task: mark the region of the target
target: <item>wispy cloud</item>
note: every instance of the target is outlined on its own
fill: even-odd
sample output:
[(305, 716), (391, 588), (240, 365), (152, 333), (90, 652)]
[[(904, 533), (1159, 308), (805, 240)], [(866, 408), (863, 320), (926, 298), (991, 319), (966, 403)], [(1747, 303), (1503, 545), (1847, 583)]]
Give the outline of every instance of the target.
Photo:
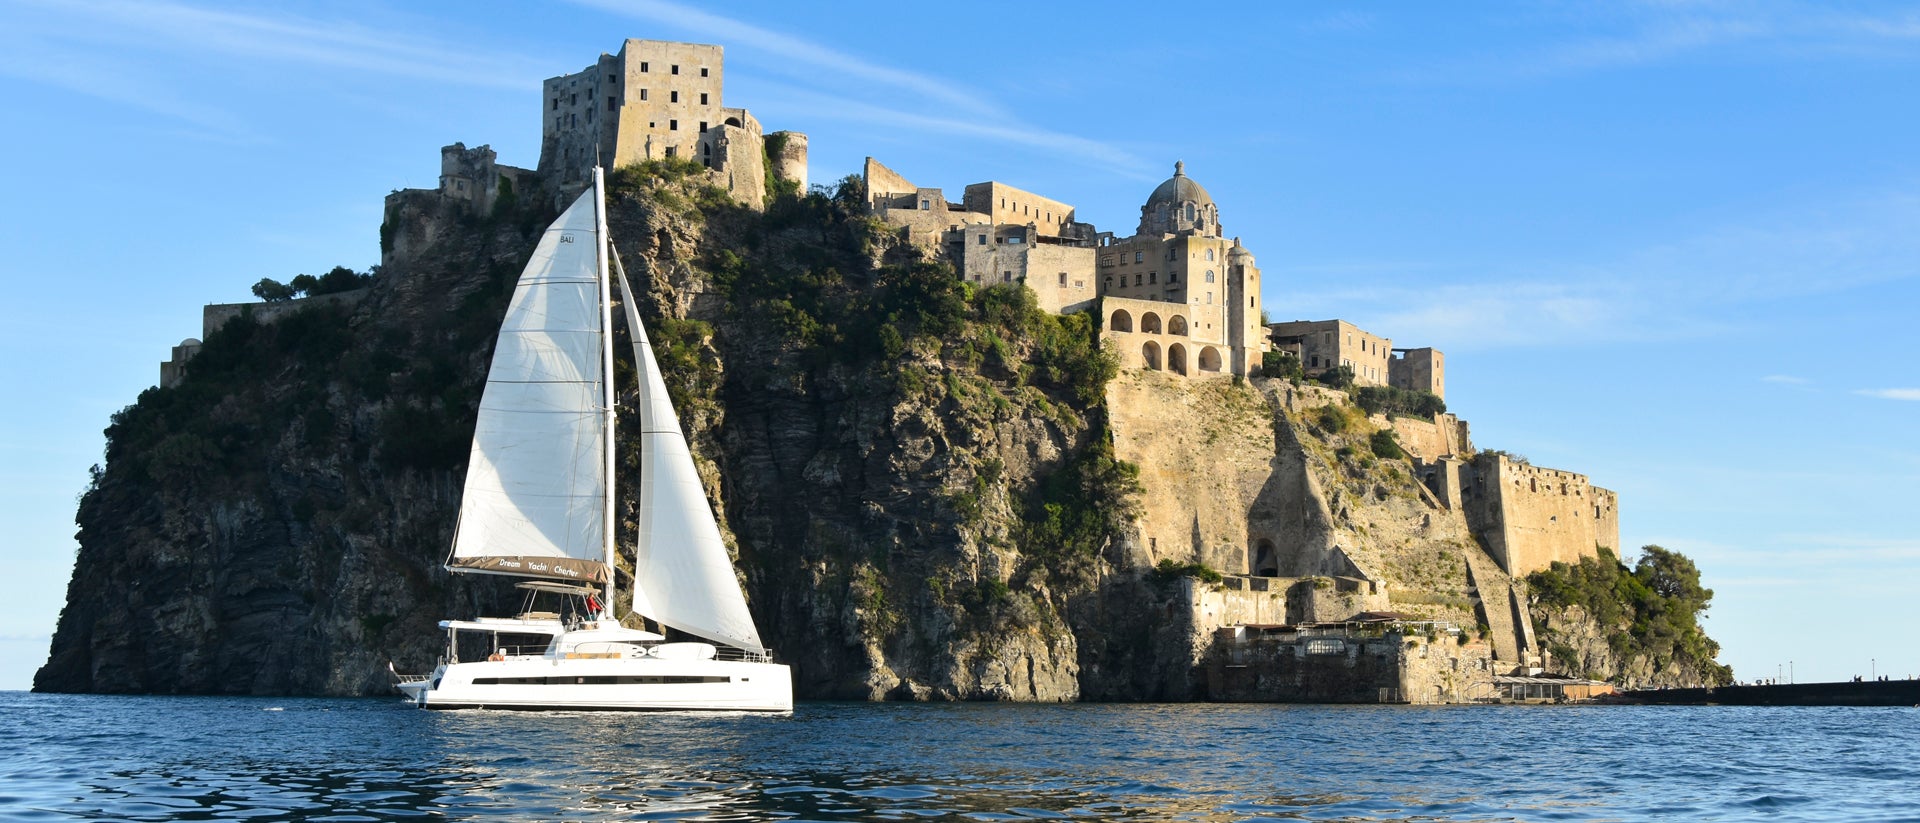
[[(756, 64), (755, 68), (805, 81), (806, 91), (793, 90), (792, 96), (805, 97), (809, 116), (881, 123), (926, 134), (959, 135), (986, 141), (1035, 148), (1131, 177), (1157, 180), (1145, 160), (1112, 144), (1040, 126), (1017, 117), (985, 93), (956, 78), (935, 76), (884, 65), (842, 50), (690, 6), (659, 0), (572, 0), (579, 6), (666, 25), (686, 34), (725, 42), (731, 54), (755, 53), (780, 59)], [(846, 87), (845, 93), (834, 93), (833, 86)]]
[[(1560, 22), (1570, 34), (1523, 50), (1479, 54), (1402, 73), (1404, 79), (1432, 82), (1530, 79), (1659, 65), (1696, 56), (1725, 54), (1793, 60), (1822, 58), (1905, 59), (1920, 57), (1920, 14), (1903, 11), (1875, 14), (1801, 3), (1701, 3), (1655, 1), (1569, 7)], [(1538, 27), (1546, 15), (1534, 14), (1529, 22)]]
[(1886, 399), (1912, 401), (1920, 401), (1920, 388), (1887, 388), (1883, 389), (1865, 389), (1854, 392), (1861, 395)]
[[(1305, 315), (1351, 314), (1355, 305), (1371, 309), (1360, 321), (1394, 331), (1396, 339), (1417, 340), (1452, 349), (1687, 340), (1717, 336), (1746, 328), (1752, 305), (1890, 284), (1920, 277), (1913, 263), (1920, 255), (1920, 181), (1907, 190), (1863, 194), (1752, 217), (1620, 254), (1611, 260), (1518, 261), (1470, 270), (1458, 264), (1370, 261), (1321, 263), (1303, 271), (1340, 275), (1310, 279), (1387, 284), (1289, 296), (1289, 309)], [(1784, 384), (1795, 378), (1773, 376), (1766, 381)]]
[(0, 8), (0, 73), (188, 123), (214, 139), (251, 143), (261, 138), (223, 104), (198, 98), (182, 76), (188, 66), (204, 66), (230, 75), (269, 67), (314, 67), (447, 84), (514, 89), (535, 87), (543, 73), (536, 63), (487, 49), (481, 57), (476, 50), (423, 38), (396, 35), (358, 23), (310, 18), (276, 11), (234, 11), (173, 2), (126, 2), (122, 0), (22, 0)]

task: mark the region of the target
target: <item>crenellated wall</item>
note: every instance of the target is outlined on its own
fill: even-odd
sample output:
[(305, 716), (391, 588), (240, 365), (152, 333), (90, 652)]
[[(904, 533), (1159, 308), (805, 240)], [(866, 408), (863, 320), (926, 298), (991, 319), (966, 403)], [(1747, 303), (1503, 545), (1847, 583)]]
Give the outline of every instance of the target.
[(1617, 549), (1620, 542), (1616, 493), (1591, 484), (1586, 476), (1568, 471), (1533, 466), (1496, 452), (1477, 455), (1462, 477), (1464, 506), (1471, 527), (1503, 570), (1518, 579), (1557, 562), (1576, 563), (1582, 558), (1596, 555), (1598, 546)]

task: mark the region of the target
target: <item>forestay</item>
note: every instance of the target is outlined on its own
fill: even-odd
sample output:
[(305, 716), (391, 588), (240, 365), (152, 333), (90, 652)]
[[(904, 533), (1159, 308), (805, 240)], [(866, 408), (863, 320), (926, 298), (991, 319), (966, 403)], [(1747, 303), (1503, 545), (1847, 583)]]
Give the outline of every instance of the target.
[(480, 405), (450, 565), (453, 569), (587, 582), (606, 581), (606, 422), (603, 379), (602, 323), (595, 191), (583, 194), (544, 234), (516, 287), (501, 330)]

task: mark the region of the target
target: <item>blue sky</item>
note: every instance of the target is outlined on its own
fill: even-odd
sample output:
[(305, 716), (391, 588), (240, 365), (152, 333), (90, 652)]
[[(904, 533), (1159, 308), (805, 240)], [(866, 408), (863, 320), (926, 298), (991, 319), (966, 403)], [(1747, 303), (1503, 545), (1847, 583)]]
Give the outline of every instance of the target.
[(1920, 11), (1894, 4), (1751, 2), (1201, 5), (1169, 18), (1164, 4), (978, 4), (955, 11), (910, 4), (678, 3), (595, 0), (546, 4), (242, 3), (0, 0), (0, 155), (8, 159), (9, 196), (0, 202), (0, 346), (0, 519), (0, 689), (25, 688), (44, 655), (73, 562), (72, 512), (109, 415), (154, 382), (169, 346), (197, 334), (202, 304), (244, 300), (253, 281), (376, 263), (381, 199), (391, 189), (434, 185), (440, 145), (489, 143), (514, 166), (537, 161), (539, 81), (579, 69), (626, 37), (695, 40), (727, 47), (725, 102), (750, 108), (770, 128), (808, 132), (815, 183), (854, 173), (871, 154), (920, 184), (949, 189), (993, 178), (1070, 203), (1100, 228), (1130, 232), (1144, 198), (1180, 158), (1220, 205), (1223, 225), (1257, 254), (1274, 320), (1345, 318), (1407, 346), (1433, 345), (1448, 353), (1450, 407), (1471, 421), (1476, 443), (1579, 472), (1620, 493), (1623, 545), (1658, 543), (1694, 556), (1717, 595), (1708, 625), (1740, 678), (1769, 677), (1791, 660), (1799, 680), (1920, 673), (1920, 599), (1912, 595), (1920, 564), (1920, 367)]

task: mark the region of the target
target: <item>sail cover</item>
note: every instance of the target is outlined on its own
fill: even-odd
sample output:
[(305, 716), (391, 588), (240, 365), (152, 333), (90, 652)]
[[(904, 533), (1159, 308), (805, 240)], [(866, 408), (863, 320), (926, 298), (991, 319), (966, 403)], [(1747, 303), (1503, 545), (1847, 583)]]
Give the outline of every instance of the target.
[(547, 229), (517, 284), (501, 330), (480, 405), (450, 567), (456, 570), (586, 582), (606, 581), (606, 433), (596, 191), (589, 190)]
[(649, 339), (638, 317), (631, 290), (622, 270), (618, 277), (639, 375), (642, 451), (639, 528), (635, 567), (635, 610), (667, 626), (710, 640), (755, 652), (765, 651), (748, 608), (653, 353)]

